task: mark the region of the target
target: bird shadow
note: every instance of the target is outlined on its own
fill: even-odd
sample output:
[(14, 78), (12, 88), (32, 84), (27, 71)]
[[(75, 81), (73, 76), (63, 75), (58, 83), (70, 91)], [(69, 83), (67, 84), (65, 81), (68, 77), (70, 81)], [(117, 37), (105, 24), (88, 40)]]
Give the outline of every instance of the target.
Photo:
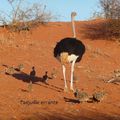
[[(52, 77), (48, 76), (48, 71), (45, 71), (45, 75), (44, 73), (43, 76), (40, 77), (33, 75), (28, 74), (22, 71), (20, 71), (16, 68), (14, 68), (15, 72), (12, 74), (7, 74), (9, 73), (5, 72), (6, 75), (11, 76), (18, 80), (20, 80), (27, 83), (30, 83), (31, 80), (33, 85), (34, 84), (50, 89), (51, 89), (58, 92), (62, 92), (65, 90), (59, 87), (48, 83), (49, 80), (54, 79)], [(2, 64), (3, 67), (8, 68), (9, 66), (5, 64)], [(21, 89), (21, 91), (26, 92), (27, 92), (27, 90)], [(34, 68), (35, 71), (34, 72), (36, 73), (36, 71)], [(32, 70), (32, 71), (30, 73), (34, 71)]]
[(59, 87), (57, 87), (53, 85), (51, 85), (47, 83), (44, 84), (34, 83), (35, 84), (49, 89), (59, 92), (63, 92), (63, 89)]
[(65, 97), (64, 98), (65, 102), (70, 103), (75, 103), (76, 104), (81, 102), (78, 100)]
[(12, 74), (12, 77), (17, 78), (15, 79), (22, 80), (24, 82), (30, 83), (28, 82), (32, 81), (33, 85), (35, 82), (43, 82), (43, 81), (42, 77), (39, 77), (35, 76), (34, 79), (31, 79), (30, 75), (27, 74), (23, 72), (19, 72), (21, 73), (16, 73)]
[[(23, 72), (18, 72), (20, 73), (15, 73), (10, 76), (14, 77), (15, 79), (22, 80), (24, 82), (30, 83), (31, 80), (33, 85), (34, 84), (50, 89), (51, 89), (58, 92), (62, 92), (63, 90), (63, 89), (54, 85), (50, 85), (47, 81), (50, 79), (52, 79), (52, 78), (48, 76), (47, 80), (46, 82), (45, 75), (44, 75), (41, 77), (35, 76), (33, 80), (33, 78), (31, 79), (30, 75), (27, 74)], [(21, 91), (25, 92), (27, 91), (23, 90)]]
[(28, 93), (29, 91), (25, 89), (21, 89), (22, 92), (24, 92)]
[[(84, 102), (74, 99), (64, 97), (65, 102), (68, 103), (72, 103), (77, 104), (82, 103)], [(96, 100), (91, 99), (90, 101), (85, 101), (88, 103), (99, 103), (95, 101)]]
[(3, 67), (8, 68), (8, 65), (4, 64), (2, 64)]

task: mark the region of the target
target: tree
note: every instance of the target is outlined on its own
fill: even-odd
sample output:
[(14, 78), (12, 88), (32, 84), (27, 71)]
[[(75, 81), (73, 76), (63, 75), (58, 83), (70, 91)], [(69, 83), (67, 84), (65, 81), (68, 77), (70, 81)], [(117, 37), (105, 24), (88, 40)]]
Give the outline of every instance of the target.
[(120, 19), (120, 0), (99, 0), (100, 5), (102, 9), (102, 11), (104, 15), (105, 18), (108, 19)]

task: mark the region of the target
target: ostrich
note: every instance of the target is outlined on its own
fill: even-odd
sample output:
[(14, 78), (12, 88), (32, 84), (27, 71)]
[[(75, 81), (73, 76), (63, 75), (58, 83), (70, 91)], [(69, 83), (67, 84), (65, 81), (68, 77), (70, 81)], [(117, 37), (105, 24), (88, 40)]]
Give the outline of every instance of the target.
[(75, 63), (80, 61), (82, 57), (85, 52), (85, 47), (84, 45), (80, 40), (76, 39), (76, 34), (75, 29), (74, 18), (77, 14), (76, 12), (72, 12), (71, 15), (72, 28), (73, 32), (73, 37), (70, 37), (64, 38), (58, 42), (57, 43), (54, 49), (54, 57), (58, 59), (61, 63), (62, 64), (63, 76), (65, 85), (64, 90), (65, 91), (67, 92), (68, 90), (66, 78), (66, 65), (67, 63), (71, 63), (71, 73), (70, 86), (70, 90), (74, 91), (73, 83), (74, 67)]

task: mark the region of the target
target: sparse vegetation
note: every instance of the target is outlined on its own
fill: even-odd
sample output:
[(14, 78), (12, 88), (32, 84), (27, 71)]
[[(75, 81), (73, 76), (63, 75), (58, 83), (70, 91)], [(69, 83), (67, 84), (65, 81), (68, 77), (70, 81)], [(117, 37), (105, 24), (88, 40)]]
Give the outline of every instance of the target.
[(116, 69), (118, 70), (114, 70), (112, 74), (112, 76), (108, 81), (107, 79), (107, 83), (111, 83), (118, 84), (119, 86), (120, 82), (120, 69)]
[(120, 1), (118, 0), (99, 0), (99, 3), (101, 7), (102, 11), (103, 14), (106, 19), (120, 19)]
[[(104, 31), (103, 35), (105, 39), (109, 39), (116, 40), (120, 41), (120, 1), (118, 0), (99, 0), (99, 3), (101, 10), (100, 12), (95, 11), (93, 15), (93, 18), (104, 18), (105, 20), (103, 26), (101, 26), (101, 27), (96, 30), (100, 32), (98, 33), (101, 33), (101, 31)], [(104, 30), (101, 30), (101, 28), (104, 29)]]
[(114, 40), (118, 40), (120, 43), (120, 19), (110, 19), (108, 22), (108, 26), (107, 24), (109, 34), (110, 34), (113, 39)]
[[(28, 31), (32, 28), (35, 27), (39, 24), (44, 24), (51, 20), (53, 17), (51, 13), (52, 12), (47, 12), (46, 10), (46, 6), (44, 6), (38, 3), (35, 3), (35, 2), (29, 6), (28, 7), (28, 2), (26, 6), (26, 1), (24, 0), (7, 0), (8, 4), (9, 4), (10, 8), (11, 11), (8, 13), (4, 12), (6, 11), (1, 11), (0, 20), (0, 24), (1, 22), (2, 26), (12, 31), (18, 32), (22, 31), (26, 30), (24, 31)], [(23, 6), (24, 4), (24, 8)]]

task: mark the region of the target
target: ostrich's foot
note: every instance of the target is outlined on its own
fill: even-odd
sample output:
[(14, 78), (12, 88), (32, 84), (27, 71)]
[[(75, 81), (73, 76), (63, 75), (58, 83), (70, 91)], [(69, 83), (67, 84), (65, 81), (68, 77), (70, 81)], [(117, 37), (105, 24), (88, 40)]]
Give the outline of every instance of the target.
[(75, 92), (75, 91), (73, 87), (70, 87), (70, 92)]
[(68, 92), (68, 90), (69, 92), (68, 87), (64, 87), (64, 92)]

